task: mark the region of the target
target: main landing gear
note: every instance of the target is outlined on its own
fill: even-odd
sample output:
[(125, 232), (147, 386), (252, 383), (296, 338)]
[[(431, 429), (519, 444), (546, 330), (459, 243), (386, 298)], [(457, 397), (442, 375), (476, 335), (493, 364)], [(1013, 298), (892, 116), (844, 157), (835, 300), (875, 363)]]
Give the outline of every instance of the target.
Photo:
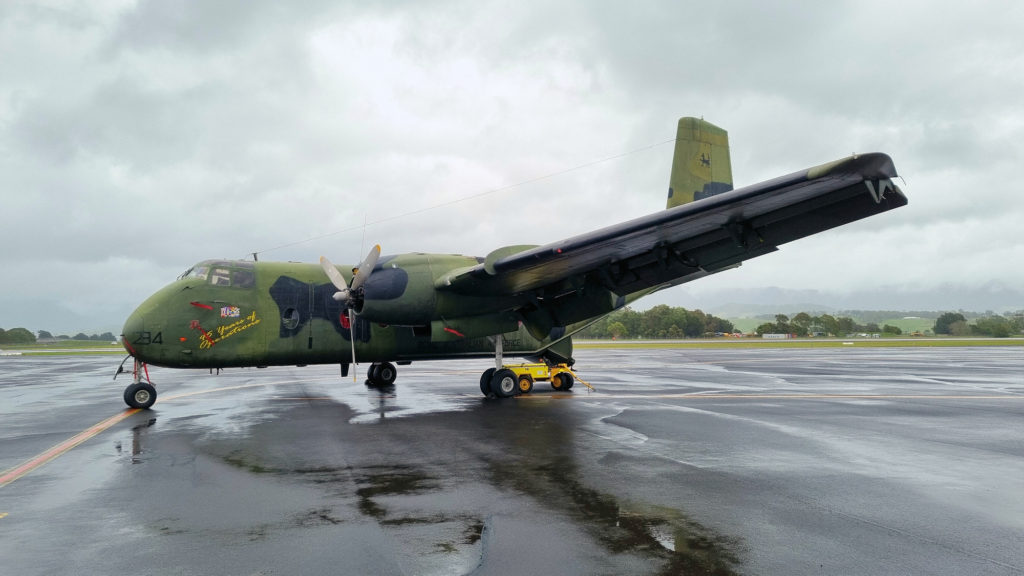
[(393, 385), (397, 375), (397, 369), (391, 362), (383, 362), (381, 363), (374, 363), (369, 367), (367, 377), (367, 385), (378, 387), (387, 387)]
[[(157, 398), (157, 392), (148, 375), (148, 368), (146, 364), (138, 360), (133, 358), (132, 383), (125, 388), (123, 395), (124, 401), (129, 407), (137, 409), (148, 409), (154, 404)], [(117, 375), (124, 371), (124, 360), (113, 377), (116, 379)]]
[(499, 368), (490, 368), (481, 375), (480, 382), (480, 390), (486, 396), (495, 396), (504, 398), (532, 392), (535, 382), (548, 381), (553, 389), (557, 391), (570, 391), (578, 378), (567, 364), (549, 365), (545, 363), (525, 363), (514, 365), (503, 365)]
[(568, 364), (528, 363), (513, 365), (502, 364), (503, 350), (503, 340), (501, 334), (494, 338), (496, 366), (483, 372), (480, 378), (480, 389), (482, 394), (489, 397), (494, 396), (504, 398), (532, 392), (536, 381), (548, 381), (555, 391), (569, 391), (577, 379), (593, 391), (593, 388), (574, 373)]

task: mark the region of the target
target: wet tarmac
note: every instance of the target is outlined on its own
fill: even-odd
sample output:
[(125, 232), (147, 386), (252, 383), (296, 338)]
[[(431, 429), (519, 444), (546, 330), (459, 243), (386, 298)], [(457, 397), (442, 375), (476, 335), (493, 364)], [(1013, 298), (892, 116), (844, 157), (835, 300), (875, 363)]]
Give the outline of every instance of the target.
[(81, 356), (0, 358), (0, 518), (0, 574), (786, 574), (1023, 574), (1024, 565), (1024, 348), (931, 349), (583, 350), (577, 353), (579, 373), (598, 389), (557, 393), (542, 384), (529, 397), (487, 401), (477, 393), (482, 361), (420, 363), (402, 368), (395, 388), (380, 391), (338, 376), (337, 366), (235, 370), (220, 373), (151, 369), (161, 397), (151, 411), (125, 411), (120, 395), (128, 380), (110, 381), (119, 358)]

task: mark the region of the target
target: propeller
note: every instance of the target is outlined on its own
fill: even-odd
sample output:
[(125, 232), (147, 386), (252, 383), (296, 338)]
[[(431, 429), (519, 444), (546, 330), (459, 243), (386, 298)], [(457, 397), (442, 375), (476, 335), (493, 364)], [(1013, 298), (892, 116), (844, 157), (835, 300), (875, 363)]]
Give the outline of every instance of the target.
[(325, 257), (321, 256), (320, 261), (322, 268), (332, 283), (339, 290), (332, 296), (335, 301), (344, 302), (349, 322), (350, 338), (352, 352), (353, 376), (353, 382), (357, 381), (356, 372), (355, 336), (354, 332), (355, 320), (355, 307), (362, 302), (364, 295), (363, 286), (370, 276), (380, 256), (380, 244), (373, 247), (363, 261), (353, 271), (354, 273), (350, 284), (346, 284), (345, 279), (334, 265)]

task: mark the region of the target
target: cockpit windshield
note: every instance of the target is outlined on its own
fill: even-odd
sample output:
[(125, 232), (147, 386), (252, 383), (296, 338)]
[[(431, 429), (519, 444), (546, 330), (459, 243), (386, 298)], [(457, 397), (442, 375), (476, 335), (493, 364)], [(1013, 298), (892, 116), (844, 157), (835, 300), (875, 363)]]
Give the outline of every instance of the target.
[(209, 267), (200, 264), (191, 268), (182, 274), (179, 279), (191, 278), (206, 279), (208, 273)]
[(208, 260), (197, 264), (182, 274), (178, 279), (198, 279), (205, 280), (210, 284), (216, 286), (225, 286), (247, 288), (255, 284), (254, 263), (245, 261), (226, 261)]

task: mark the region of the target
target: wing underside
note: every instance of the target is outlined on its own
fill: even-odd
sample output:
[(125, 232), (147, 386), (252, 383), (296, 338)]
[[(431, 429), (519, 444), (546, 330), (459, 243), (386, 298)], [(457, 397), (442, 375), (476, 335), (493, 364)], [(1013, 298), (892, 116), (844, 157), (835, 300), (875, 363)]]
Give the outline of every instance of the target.
[(521, 313), (547, 326), (561, 326), (622, 306), (628, 296), (686, 282), (737, 265), (742, 261), (774, 251), (779, 245), (905, 205), (908, 200), (892, 181), (897, 175), (891, 159), (885, 154), (876, 153), (855, 156), (701, 200), (554, 243), (516, 251), (506, 251), (476, 267), (459, 271), (440, 279), (437, 288), (465, 295), (522, 295)]

